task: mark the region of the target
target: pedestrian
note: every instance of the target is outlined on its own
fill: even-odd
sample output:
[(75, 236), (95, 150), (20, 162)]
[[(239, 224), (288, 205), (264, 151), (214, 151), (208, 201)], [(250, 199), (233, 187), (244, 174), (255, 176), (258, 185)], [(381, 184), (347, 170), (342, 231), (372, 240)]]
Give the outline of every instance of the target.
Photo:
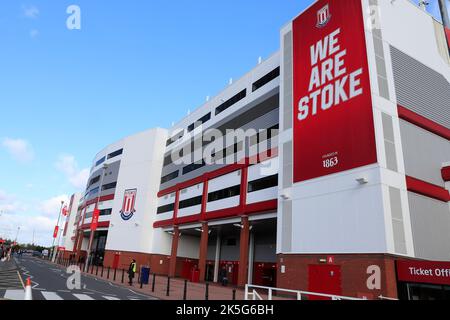
[(136, 272), (136, 260), (134, 259), (132, 259), (132, 261), (129, 266), (128, 273), (129, 281), (129, 285), (132, 286), (133, 284), (132, 282)]
[(10, 261), (11, 257), (12, 248), (10, 247), (7, 252), (7, 261)]
[(222, 286), (227, 286), (228, 282), (227, 271), (225, 266), (224, 265), (220, 271), (219, 277), (221, 280)]

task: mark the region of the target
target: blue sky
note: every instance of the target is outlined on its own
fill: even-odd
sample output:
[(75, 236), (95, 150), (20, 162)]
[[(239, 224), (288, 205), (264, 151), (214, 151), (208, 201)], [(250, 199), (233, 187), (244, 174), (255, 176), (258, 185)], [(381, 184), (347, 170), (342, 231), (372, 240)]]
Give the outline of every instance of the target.
[[(0, 2), (0, 107), (2, 114), (0, 129), (0, 210), (4, 211), (0, 217), (0, 236), (15, 237), (17, 229), (20, 225), (19, 242), (31, 242), (34, 229), (36, 242), (49, 245), (58, 212), (59, 202), (74, 192), (83, 189), (93, 156), (106, 145), (130, 134), (152, 127), (167, 127), (204, 102), (206, 96), (212, 96), (224, 88), (230, 78), (238, 78), (256, 65), (259, 56), (266, 57), (279, 49), (279, 28), (312, 2), (311, 0), (198, 0), (194, 1), (130, 0), (70, 0), (12, 0)], [(66, 29), (67, 7), (76, 3), (81, 9), (81, 30)], [(436, 0), (431, 0), (430, 10), (436, 10)]]

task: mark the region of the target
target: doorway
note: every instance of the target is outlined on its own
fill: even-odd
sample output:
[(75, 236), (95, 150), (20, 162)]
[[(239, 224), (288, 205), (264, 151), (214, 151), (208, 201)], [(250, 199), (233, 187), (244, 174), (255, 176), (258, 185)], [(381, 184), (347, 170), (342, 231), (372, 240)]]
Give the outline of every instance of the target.
[[(308, 267), (309, 285), (309, 291), (311, 292), (327, 294), (334, 295), (342, 295), (341, 278), (341, 267), (334, 265), (311, 265)], [(309, 300), (332, 300), (329, 298), (309, 295)]]

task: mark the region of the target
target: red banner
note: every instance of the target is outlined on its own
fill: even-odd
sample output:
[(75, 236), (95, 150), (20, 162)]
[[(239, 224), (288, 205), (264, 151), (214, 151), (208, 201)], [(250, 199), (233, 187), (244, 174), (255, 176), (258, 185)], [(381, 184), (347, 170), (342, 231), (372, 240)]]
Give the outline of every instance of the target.
[(421, 261), (397, 261), (397, 270), (398, 280), (403, 282), (420, 283), (424, 283), (444, 285), (450, 285), (450, 262), (443, 262)]
[(100, 210), (96, 208), (97, 209), (94, 209), (92, 220), (90, 227), (91, 232), (92, 231), (96, 231), (98, 226), (98, 222), (100, 214)]
[(317, 2), (293, 22), (294, 87), (294, 182), (299, 182), (372, 164), (377, 162), (371, 94), (370, 84), (361, 0), (322, 0)]
[(53, 238), (56, 239), (58, 235), (59, 228), (60, 227), (56, 226), (55, 227), (53, 235)]

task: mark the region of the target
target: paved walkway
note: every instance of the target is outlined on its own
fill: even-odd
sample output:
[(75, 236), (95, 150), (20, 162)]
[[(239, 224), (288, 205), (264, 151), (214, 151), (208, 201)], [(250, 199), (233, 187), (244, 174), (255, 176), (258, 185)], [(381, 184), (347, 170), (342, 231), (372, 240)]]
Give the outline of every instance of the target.
[[(142, 290), (138, 281), (139, 277), (137, 273), (132, 287), (128, 285), (128, 275), (126, 271), (121, 270), (117, 270), (116, 274), (116, 278), (114, 281), (114, 270), (110, 270), (108, 279), (108, 268), (103, 268), (103, 276), (101, 275), (102, 271), (102, 266), (97, 269), (95, 266), (93, 270), (90, 268), (87, 275), (112, 282), (113, 283), (125, 286), (137, 292), (141, 292), (152, 296), (162, 300), (183, 300), (185, 279), (171, 278), (170, 281), (170, 285), (169, 296), (167, 296), (167, 276), (156, 276), (154, 292), (152, 291), (153, 275), (150, 276), (149, 285), (144, 285)], [(233, 300), (233, 290), (236, 290), (235, 295), (235, 300), (244, 300), (244, 290), (239, 289), (232, 287), (224, 287), (210, 282), (208, 292), (208, 300)], [(206, 283), (195, 283), (187, 282), (187, 300), (206, 300)], [(122, 272), (124, 280), (122, 284)]]
[[(19, 276), (17, 264), (12, 257), (10, 261), (0, 262), (0, 291), (5, 290), (16, 290), (21, 292), (23, 297), (23, 286)], [(4, 295), (0, 295), (2, 297)]]

